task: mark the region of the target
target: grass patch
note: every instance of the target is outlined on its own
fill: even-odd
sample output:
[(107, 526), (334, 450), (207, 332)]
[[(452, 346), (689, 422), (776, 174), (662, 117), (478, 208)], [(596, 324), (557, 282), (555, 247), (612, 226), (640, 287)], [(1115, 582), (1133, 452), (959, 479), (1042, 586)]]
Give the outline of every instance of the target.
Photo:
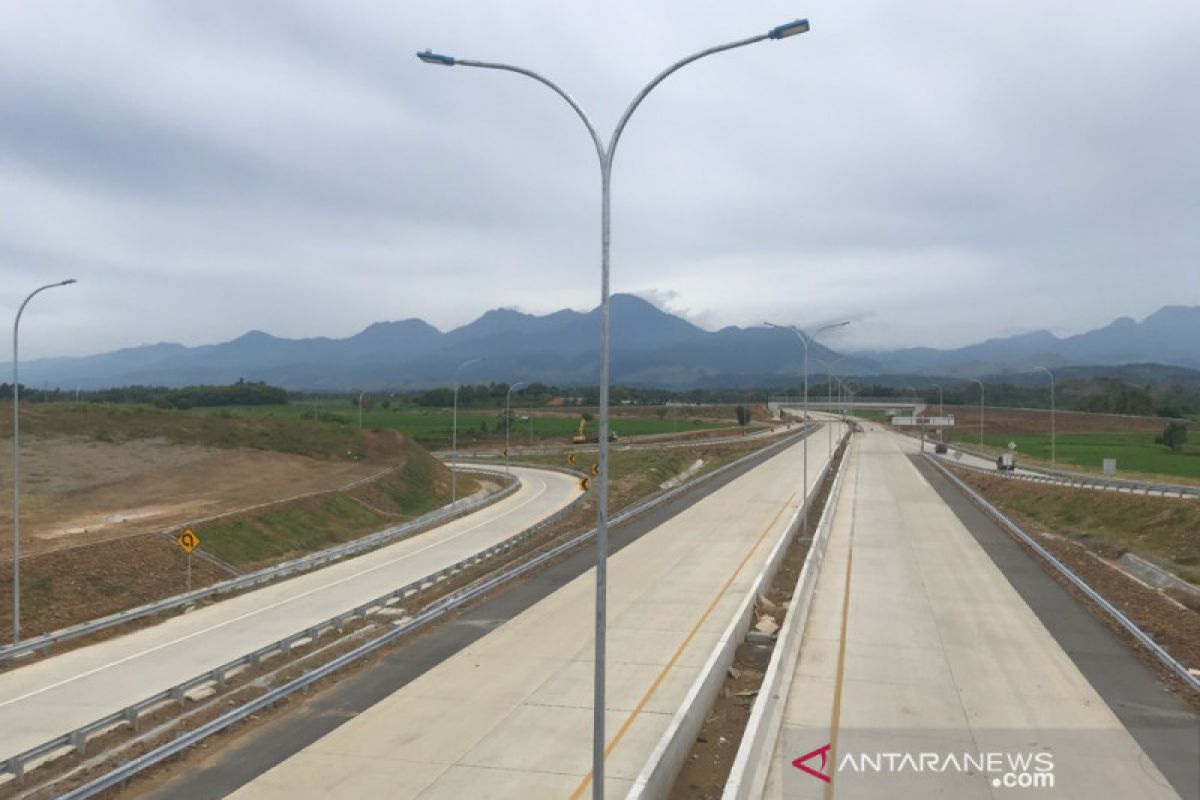
[[(160, 437), (173, 443), (228, 448), (246, 448), (341, 460), (363, 458), (365, 451), (364, 435), (354, 427), (291, 416), (237, 413), (223, 408), (216, 413), (159, 409), (148, 406), (127, 404), (24, 404), (21, 411), (22, 431), (32, 436), (72, 435), (108, 443)], [(0, 413), (11, 414), (11, 403), (0, 404)], [(11, 428), (3, 428), (0, 439), (11, 438)]]
[[(418, 516), (445, 505), (450, 499), (450, 472), (420, 446), (409, 440), (404, 443), (404, 465), (376, 481), (350, 490), (307, 498), (269, 509), (195, 527), (205, 550), (242, 569), (253, 569), (321, 550), (403, 522), (407, 518)], [(458, 485), (460, 497), (469, 495), (479, 488), (475, 480), (459, 475)]]
[(1200, 586), (1200, 502), (1195, 500), (1152, 497), (1075, 489), (999, 478), (957, 469), (959, 476), (1006, 512), (1013, 512), (1051, 531), (1088, 543), (1105, 555), (1116, 557), (1126, 549), (1153, 562)]
[[(1073, 434), (1058, 435), (1056, 442), (1056, 460), (1058, 465), (1099, 473), (1105, 457), (1117, 458), (1118, 477), (1131, 477), (1130, 473), (1149, 476), (1169, 476), (1200, 482), (1200, 442), (1190, 440), (1180, 452), (1172, 452), (1163, 445), (1154, 443), (1155, 432), (1115, 432), (1111, 433)], [(1044, 435), (989, 435), (984, 438), (985, 448), (993, 452), (1007, 451), (1008, 442), (1016, 442), (1017, 460), (1032, 460), (1049, 465), (1051, 453), (1051, 438), (1048, 433)], [(978, 434), (972, 437), (969, 432), (954, 433), (951, 438), (967, 445), (978, 445)]]

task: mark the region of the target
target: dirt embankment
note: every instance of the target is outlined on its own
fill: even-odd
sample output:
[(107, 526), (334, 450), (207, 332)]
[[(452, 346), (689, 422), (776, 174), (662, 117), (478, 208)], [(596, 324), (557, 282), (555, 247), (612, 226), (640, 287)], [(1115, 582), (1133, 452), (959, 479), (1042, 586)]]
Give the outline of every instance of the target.
[[(185, 591), (186, 557), (161, 531), (188, 524), (199, 533), (202, 549), (247, 571), (359, 537), (437, 508), (449, 500), (449, 470), (396, 431), (364, 431), (360, 460), (317, 459), (293, 454), (173, 444), (159, 437), (106, 443), (73, 435), (22, 440), (22, 635), (36, 635)], [(230, 572), (193, 557), (192, 587), (197, 588), (231, 576)], [(11, 537), (0, 537), (0, 586), (12, 584)], [(11, 525), (11, 494), (0, 499), (0, 529)], [(472, 479), (460, 475), (459, 494), (470, 494), (480, 488)], [(10, 629), (11, 605), (0, 608), (0, 629)]]
[[(1074, 434), (1131, 432), (1161, 432), (1166, 422), (1164, 418), (1100, 414), (1058, 410), (1054, 416), (1056, 432), (1061, 435)], [(1045, 435), (1049, 433), (1051, 421), (1050, 410), (1016, 409), (986, 407), (983, 414), (987, 435)], [(963, 439), (978, 434), (980, 411), (978, 405), (946, 406), (946, 414), (955, 417), (955, 429), (947, 429), (947, 433)], [(925, 414), (936, 414), (940, 409), (936, 403), (927, 407)]]
[[(176, 445), (160, 438), (109, 443), (73, 436), (22, 440), (22, 549), (28, 555), (153, 532), (195, 519), (209, 517), (310, 492), (327, 491), (379, 473), (388, 467), (364, 461), (332, 462), (302, 456), (251, 450), (224, 450), (193, 445)], [(12, 496), (0, 492), (0, 529), (12, 525)], [(0, 558), (11, 557), (11, 539), (0, 536)]]

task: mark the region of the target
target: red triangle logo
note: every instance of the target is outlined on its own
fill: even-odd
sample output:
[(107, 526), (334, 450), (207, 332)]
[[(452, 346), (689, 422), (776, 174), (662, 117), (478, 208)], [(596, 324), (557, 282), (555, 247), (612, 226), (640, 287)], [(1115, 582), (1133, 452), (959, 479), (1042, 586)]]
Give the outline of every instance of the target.
[[(826, 745), (802, 756), (796, 759), (791, 762), (793, 766), (827, 783), (831, 783), (831, 777), (823, 773), (827, 766), (828, 754), (831, 749), (831, 743)], [(814, 769), (803, 762), (805, 762), (818, 756), (820, 757), (820, 765), (819, 769)]]

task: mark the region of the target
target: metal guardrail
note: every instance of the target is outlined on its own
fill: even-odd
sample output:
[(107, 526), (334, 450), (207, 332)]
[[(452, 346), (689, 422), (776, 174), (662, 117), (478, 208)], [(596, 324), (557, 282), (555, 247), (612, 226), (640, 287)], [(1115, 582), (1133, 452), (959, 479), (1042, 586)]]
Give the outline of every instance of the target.
[[(441, 599), (392, 630), (309, 672), (176, 738), (61, 796), (61, 800), (88, 798), (124, 782), (135, 775), (304, 688), (455, 609), (523, 575), (591, 540), (597, 532), (595, 527), (539, 555)], [(6, 760), (3, 769), (20, 779), (29, 763), (68, 746), (83, 754), (88, 737), (122, 723), (134, 726), (143, 711), (168, 700), (181, 700), (189, 690), (209, 683), (220, 684), (234, 669), (255, 663), (276, 652), (286, 652), (304, 642), (315, 639), (324, 630), (367, 615), (430, 586), (459, 570), (473, 565), (513, 547), (569, 513), (591, 495), (583, 492), (572, 504), (504, 542), (430, 576), (402, 587), (359, 607), (315, 625), (137, 703)], [(794, 434), (611, 516), (610, 525), (619, 525), (753, 460), (772, 456), (816, 430), (816, 426), (806, 426)]]
[(500, 491), (474, 500), (461, 501), (405, 523), (329, 548), (251, 573), (242, 575), (205, 587), (24, 640), (20, 644), (0, 646), (0, 666), (14, 659), (47, 650), (56, 644), (140, 619), (178, 609), (217, 595), (248, 589), (315, 568), (377, 548), (453, 518), (471, 513), (506, 497), (519, 489), (519, 480), (503, 471), (478, 469), (474, 471), (498, 475), (508, 482)]
[[(1200, 486), (1125, 479), (1048, 468), (1039, 466), (1018, 465), (1018, 472), (1005, 472), (1002, 476), (1074, 487), (1182, 497), (1200, 497)], [(995, 456), (979, 450), (955, 444), (947, 444), (948, 448), (994, 463)], [(956, 466), (975, 469), (981, 468), (956, 462)]]
[(1200, 692), (1200, 676), (1194, 675), (1115, 606), (1107, 600), (1027, 533), (987, 500), (956, 476), (935, 458), (926, 453), (926, 458), (961, 490), (970, 499), (986, 511), (1004, 527), (1049, 563), (1076, 588), (1083, 593), (1150, 652), (1156, 658), (1180, 678), (1193, 690)]

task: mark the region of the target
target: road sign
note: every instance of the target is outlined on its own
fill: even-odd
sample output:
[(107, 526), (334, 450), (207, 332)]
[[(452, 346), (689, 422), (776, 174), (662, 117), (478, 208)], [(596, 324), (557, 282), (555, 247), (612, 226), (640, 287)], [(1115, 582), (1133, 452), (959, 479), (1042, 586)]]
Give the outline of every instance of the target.
[(588, 490), (590, 483), (589, 479), (586, 477), (582, 477), (579, 482), (581, 490), (586, 491)]
[(567, 453), (567, 460), (569, 464), (574, 465), (576, 464), (576, 457), (574, 453)]
[(598, 463), (592, 465), (591, 472), (592, 476), (597, 476), (599, 473), (599, 467)]
[(1008, 444), (1008, 448), (1010, 451), (1014, 451), (1017, 449), (1017, 445), (1014, 441), (1010, 441)]
[(177, 543), (185, 552), (190, 554), (199, 546), (200, 542), (199, 537), (189, 528), (178, 535), (176, 539)]

